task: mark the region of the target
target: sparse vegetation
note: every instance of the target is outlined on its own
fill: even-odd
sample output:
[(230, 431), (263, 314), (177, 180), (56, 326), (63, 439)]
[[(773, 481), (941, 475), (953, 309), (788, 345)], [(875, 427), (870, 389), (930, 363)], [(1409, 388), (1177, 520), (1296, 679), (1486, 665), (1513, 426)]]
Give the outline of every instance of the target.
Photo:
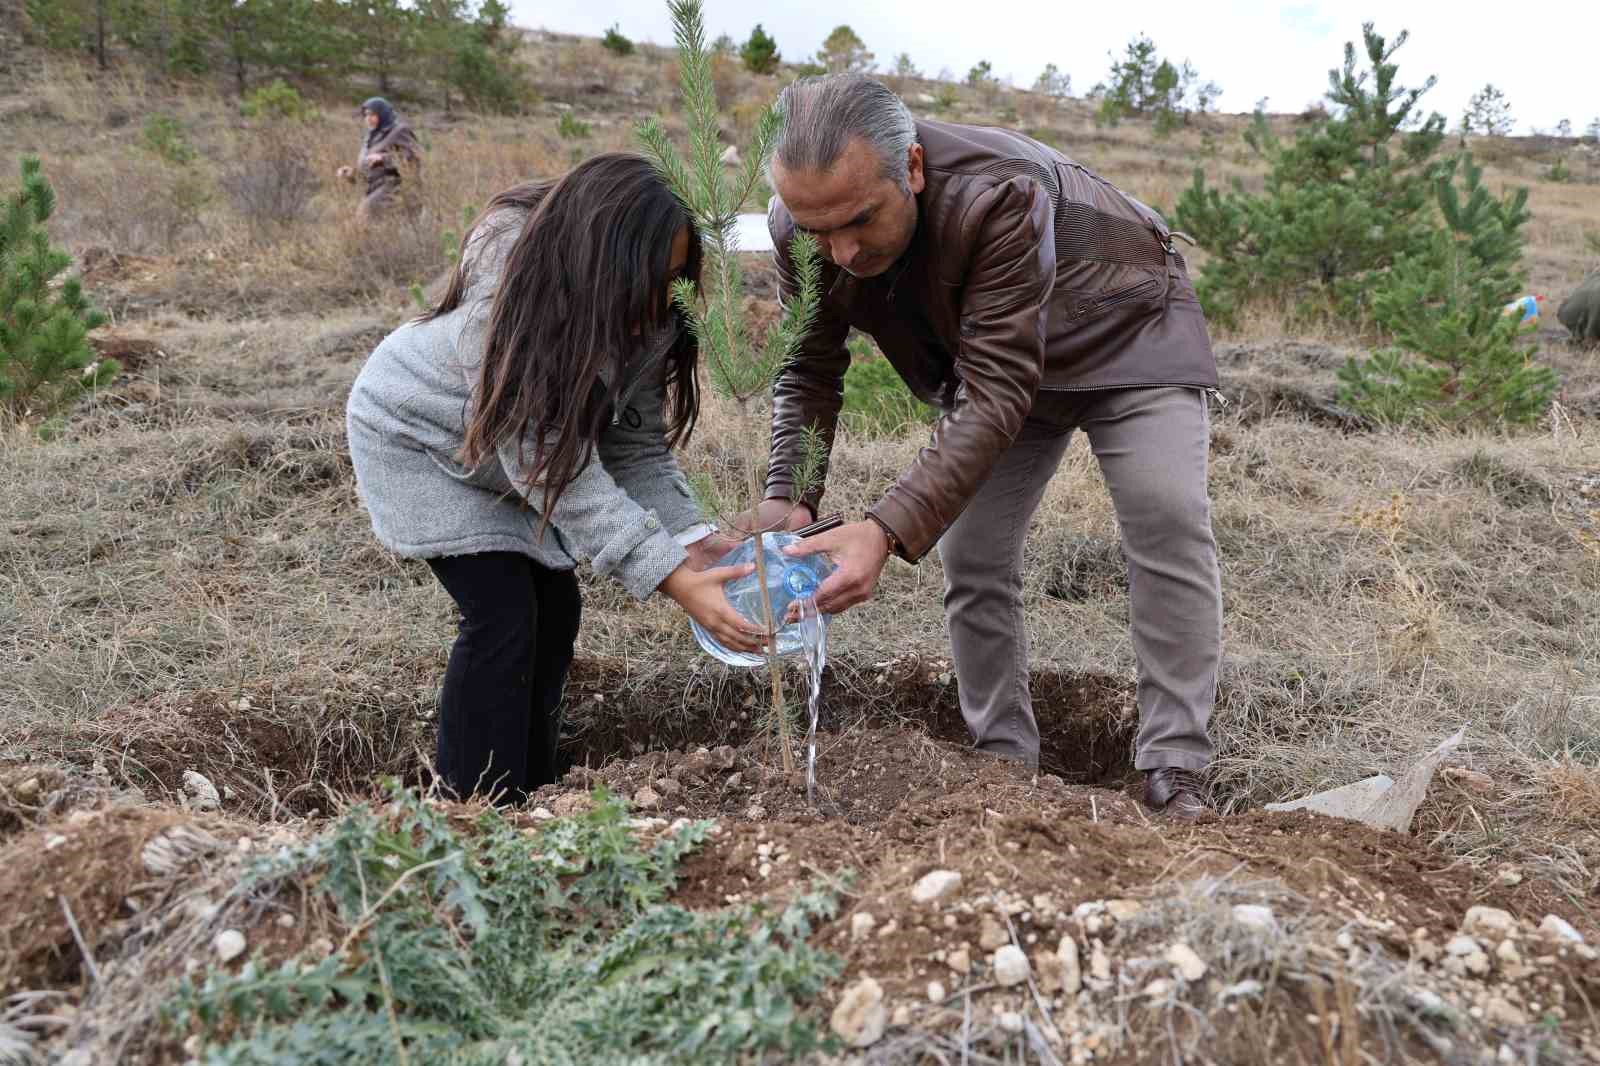
[(1153, 40), (1141, 34), (1127, 44), (1123, 60), (1112, 57), (1112, 66), (1106, 82), (1097, 85), (1090, 94), (1100, 100), (1097, 121), (1113, 126), (1129, 115), (1153, 117), (1157, 134), (1169, 134), (1186, 120), (1191, 112), (1206, 113), (1213, 108), (1222, 91), (1214, 81), (1200, 83), (1198, 73), (1186, 59), (1180, 66), (1160, 56)]
[(635, 48), (633, 41), (622, 34), (618, 24), (614, 24), (606, 30), (601, 42), (603, 47), (614, 54), (621, 56), (633, 55)]
[(841, 419), (851, 431), (866, 437), (898, 436), (912, 426), (932, 423), (938, 412), (912, 395), (893, 366), (875, 350), (868, 339), (859, 334), (851, 339), (852, 363), (845, 377)]
[(1056, 98), (1064, 98), (1071, 95), (1071, 75), (1060, 71), (1055, 64), (1048, 64), (1036, 81), (1034, 87), (1035, 91)]
[(1461, 127), (1464, 132), (1476, 132), (1491, 136), (1505, 136), (1510, 133), (1514, 125), (1510, 104), (1503, 92), (1490, 83), (1486, 85), (1472, 96), (1462, 117)]
[(827, 73), (867, 73), (875, 67), (875, 57), (849, 25), (840, 25), (830, 32), (816, 56), (816, 61)]

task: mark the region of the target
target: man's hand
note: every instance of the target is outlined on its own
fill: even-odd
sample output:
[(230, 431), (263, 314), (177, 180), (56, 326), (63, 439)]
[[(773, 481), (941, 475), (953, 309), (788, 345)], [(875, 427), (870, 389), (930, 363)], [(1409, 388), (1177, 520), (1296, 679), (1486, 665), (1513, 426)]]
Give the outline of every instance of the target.
[(820, 585), (815, 598), (818, 611), (829, 614), (838, 614), (871, 598), (889, 556), (888, 543), (883, 529), (874, 521), (865, 519), (823, 534), (814, 535), (782, 550), (786, 555), (802, 557), (821, 552), (829, 554), (837, 569)]
[(737, 539), (731, 538), (720, 533), (712, 533), (686, 546), (688, 557), (687, 563), (694, 571), (702, 571), (708, 569), (740, 543)]
[(790, 531), (799, 529), (815, 521), (815, 514), (809, 506), (780, 498), (770, 498), (762, 501), (754, 511), (743, 512), (735, 518), (734, 523), (737, 529), (748, 532), (761, 531)]
[(678, 566), (659, 586), (659, 590), (674, 600), (721, 644), (732, 651), (759, 654), (767, 643), (765, 631), (747, 620), (734, 609), (725, 594), (723, 584), (751, 573), (755, 568), (753, 563), (741, 566), (716, 568), (696, 572), (686, 563)]

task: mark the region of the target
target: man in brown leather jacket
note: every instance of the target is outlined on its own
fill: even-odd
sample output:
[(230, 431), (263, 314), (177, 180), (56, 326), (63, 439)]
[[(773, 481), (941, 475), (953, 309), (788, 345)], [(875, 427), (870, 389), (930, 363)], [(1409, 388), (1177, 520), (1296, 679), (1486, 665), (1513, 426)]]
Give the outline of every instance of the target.
[(1025, 532), (1075, 428), (1085, 432), (1112, 495), (1129, 569), (1132, 638), (1139, 666), (1136, 766), (1145, 772), (1145, 803), (1187, 819), (1206, 811), (1199, 776), (1213, 753), (1207, 734), (1220, 658), (1221, 593), (1206, 485), (1209, 392), (1216, 386), (1216, 368), (1200, 306), (1169, 231), (1159, 215), (1048, 146), (1005, 130), (916, 120), (887, 88), (862, 75), (837, 75), (797, 81), (779, 99), (785, 122), (772, 157), (769, 221), (785, 300), (796, 292), (789, 250), (797, 231), (814, 234), (823, 257), (820, 310), (800, 352), (776, 381), (771, 462), (761, 520), (798, 526), (814, 518), (821, 489), (795, 502), (790, 474), (804, 453), (804, 429), (815, 425), (831, 447), (849, 357), (845, 344), (851, 327), (871, 335), (914, 393), (942, 411), (927, 447), (861, 520), (808, 540), (799, 552), (828, 551), (840, 568), (819, 590), (818, 607), (834, 614), (869, 598), (890, 553), (914, 564), (937, 545), (946, 575), (945, 603), (963, 714), (980, 749), (1037, 764), (1040, 741), (1030, 702), (1021, 571)]

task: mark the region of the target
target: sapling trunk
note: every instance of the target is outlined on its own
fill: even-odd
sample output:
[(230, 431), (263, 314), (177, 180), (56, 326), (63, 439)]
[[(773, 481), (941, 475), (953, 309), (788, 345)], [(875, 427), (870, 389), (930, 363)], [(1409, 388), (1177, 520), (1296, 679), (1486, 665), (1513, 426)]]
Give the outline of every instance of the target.
[[(639, 141), (695, 223), (705, 243), (701, 286), (685, 279), (675, 283), (672, 296), (698, 343), (711, 385), (736, 403), (739, 427), (746, 439), (745, 491), (752, 515), (763, 494), (754, 399), (767, 393), (779, 368), (796, 354), (816, 311), (819, 267), (816, 244), (807, 234), (797, 237), (789, 254), (800, 294), (784, 307), (784, 314), (759, 345), (754, 342), (740, 302), (742, 284), (734, 232), (737, 213), (759, 182), (782, 119), (772, 107), (762, 115), (742, 167), (730, 178), (721, 161), (723, 149), (700, 0), (668, 0), (678, 47), (680, 94), (691, 149), (685, 160), (656, 119), (647, 120), (639, 129)], [(786, 711), (776, 637), (779, 626), (768, 589), (765, 535), (777, 528), (742, 528), (726, 516), (743, 508), (727, 508), (711, 497), (707, 506), (738, 534), (753, 537), (763, 623), (769, 638), (766, 660), (771, 682), (771, 707), (785, 771), (794, 770), (790, 723)], [(817, 484), (824, 462), (820, 436), (809, 431), (801, 467), (785, 473), (797, 496), (803, 496)]]

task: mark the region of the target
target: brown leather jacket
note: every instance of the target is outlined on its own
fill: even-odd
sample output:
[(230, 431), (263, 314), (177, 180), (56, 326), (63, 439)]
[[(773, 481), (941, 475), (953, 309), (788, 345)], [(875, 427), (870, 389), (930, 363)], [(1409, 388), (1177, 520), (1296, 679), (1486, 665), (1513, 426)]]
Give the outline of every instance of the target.
[[(776, 381), (767, 497), (793, 498), (792, 471), (803, 454), (802, 431), (815, 424), (831, 447), (850, 359), (845, 344), (851, 326), (871, 335), (915, 395), (943, 410), (928, 446), (868, 514), (892, 531), (908, 561), (920, 560), (961, 513), (1024, 424), (1038, 390), (1080, 390), (1155, 385), (1216, 386), (1216, 366), (1198, 299), (1166, 225), (1157, 213), (1056, 151), (1013, 131), (919, 120), (916, 131), (925, 153), (926, 188), (918, 196), (919, 224), (906, 255), (880, 277), (859, 280), (825, 261), (819, 314), (802, 347)], [(783, 300), (793, 297), (796, 287), (789, 256), (795, 224), (776, 196), (768, 211)], [(821, 488), (804, 499), (815, 511)]]

